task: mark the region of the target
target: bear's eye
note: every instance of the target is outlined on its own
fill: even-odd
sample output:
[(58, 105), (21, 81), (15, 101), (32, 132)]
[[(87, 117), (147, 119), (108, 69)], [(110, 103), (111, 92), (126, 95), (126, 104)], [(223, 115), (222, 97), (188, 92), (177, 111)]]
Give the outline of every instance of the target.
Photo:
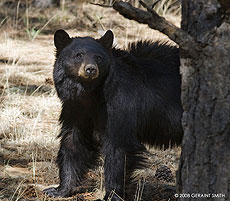
[(83, 57), (83, 53), (77, 53), (76, 56), (78, 58), (82, 58)]
[(102, 59), (102, 57), (101, 56), (97, 56), (96, 58), (99, 63)]

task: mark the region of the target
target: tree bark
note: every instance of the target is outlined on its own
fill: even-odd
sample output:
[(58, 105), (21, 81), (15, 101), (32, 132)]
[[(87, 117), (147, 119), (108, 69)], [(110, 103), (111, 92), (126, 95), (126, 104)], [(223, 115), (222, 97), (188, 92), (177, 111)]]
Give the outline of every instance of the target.
[(141, 23), (148, 24), (150, 28), (156, 29), (162, 32), (179, 45), (181, 50), (182, 97), (182, 103), (184, 110), (182, 122), (184, 130), (184, 136), (182, 144), (182, 153), (179, 168), (177, 175), (177, 183), (180, 200), (216, 200), (220, 201), (225, 200), (230, 200), (230, 5), (229, 0), (182, 0), (182, 30), (176, 28), (149, 8), (145, 6), (149, 12), (134, 8), (130, 5), (123, 2), (115, 2), (114, 9), (127, 18), (135, 20)]
[[(181, 193), (186, 193), (189, 198), (184, 198), (180, 200), (192, 200), (192, 197), (198, 196), (197, 200), (229, 200), (230, 182), (230, 24), (223, 19), (223, 13), (219, 3), (215, 0), (203, 1), (205, 0), (182, 0), (182, 29), (188, 32), (203, 47), (199, 53), (199, 57), (195, 58), (191, 58), (185, 51), (181, 51), (182, 94), (182, 102), (184, 110), (183, 120), (184, 136), (182, 147), (182, 152), (180, 164), (178, 172), (178, 188)], [(215, 198), (215, 194), (219, 194), (220, 198)], [(201, 197), (206, 195), (207, 198)]]

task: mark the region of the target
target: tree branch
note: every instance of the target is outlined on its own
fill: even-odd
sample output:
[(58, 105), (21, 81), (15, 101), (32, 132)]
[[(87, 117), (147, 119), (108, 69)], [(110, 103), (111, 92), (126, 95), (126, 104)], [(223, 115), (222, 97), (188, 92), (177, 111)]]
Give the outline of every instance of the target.
[(141, 5), (145, 7), (149, 11), (145, 11), (134, 7), (131, 4), (120, 1), (113, 4), (113, 8), (120, 13), (120, 14), (129, 19), (134, 20), (140, 23), (147, 24), (150, 28), (155, 29), (163, 33), (169, 37), (172, 40), (179, 45), (180, 48), (186, 51), (191, 55), (197, 54), (197, 51), (200, 50), (199, 44), (195, 41), (193, 37), (191, 36), (186, 32), (169, 22), (164, 18), (158, 15), (154, 10), (147, 6), (144, 2), (140, 1)]

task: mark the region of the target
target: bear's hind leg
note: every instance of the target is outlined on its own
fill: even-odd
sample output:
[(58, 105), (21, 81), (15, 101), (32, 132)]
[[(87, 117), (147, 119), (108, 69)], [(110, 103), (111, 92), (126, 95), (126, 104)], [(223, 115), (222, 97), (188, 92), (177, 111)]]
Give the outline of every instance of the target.
[(145, 163), (145, 159), (143, 153), (146, 151), (143, 145), (139, 144), (139, 146), (131, 147), (131, 144), (127, 145), (130, 147), (115, 147), (111, 144), (106, 147), (106, 150), (104, 150), (105, 158), (104, 170), (105, 178), (105, 184), (106, 194), (104, 199), (106, 200), (110, 198), (113, 201), (120, 201), (121, 198), (127, 201), (133, 201), (135, 196), (136, 184), (132, 177), (133, 171), (139, 169), (143, 167)]

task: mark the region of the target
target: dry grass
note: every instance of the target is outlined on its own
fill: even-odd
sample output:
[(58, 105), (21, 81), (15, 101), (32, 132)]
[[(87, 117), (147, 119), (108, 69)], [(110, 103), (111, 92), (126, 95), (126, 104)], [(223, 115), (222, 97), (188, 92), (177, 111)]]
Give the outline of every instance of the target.
[[(7, 11), (0, 9), (0, 44), (0, 200), (48, 200), (40, 191), (52, 184), (58, 184), (58, 171), (54, 161), (58, 150), (58, 141), (56, 137), (59, 131), (58, 118), (60, 112), (61, 106), (60, 102), (57, 97), (52, 82), (52, 68), (54, 61), (53, 32), (58, 28), (73, 28), (68, 30), (71, 36), (84, 36), (89, 35), (93, 37), (99, 37), (104, 30), (112, 29), (116, 37), (116, 42), (119, 47), (127, 46), (128, 42), (135, 41), (140, 39), (145, 40), (167, 39), (167, 37), (147, 27), (125, 19), (110, 8), (102, 8), (84, 3), (83, 9), (86, 13), (81, 13), (80, 18), (73, 14), (67, 4), (64, 11), (57, 8), (50, 8), (45, 11), (36, 11), (32, 8), (28, 8), (28, 16), (26, 17), (26, 10), (21, 9), (17, 17), (10, 18), (16, 14), (9, 15), (6, 20), (2, 14)], [(153, 177), (157, 168), (163, 164), (169, 166), (173, 173), (174, 179), (169, 185), (175, 184), (175, 172), (177, 168), (180, 152), (180, 148), (164, 150), (151, 150), (152, 156), (148, 156), (150, 164), (146, 170), (137, 172), (136, 177), (144, 179), (145, 189), (143, 197), (147, 196), (146, 200), (157, 200), (156, 195), (161, 194), (162, 182), (158, 181)], [(102, 170), (101, 166), (98, 170), (92, 171), (88, 175), (91, 181), (96, 181), (97, 186), (89, 184), (82, 188), (82, 193), (77, 194), (80, 200), (90, 200), (103, 196), (103, 187), (102, 183), (103, 179)], [(26, 30), (34, 26), (41, 30), (32, 41)], [(167, 18), (178, 25), (180, 21), (179, 17), (167, 15)], [(29, 28), (23, 21), (24, 18), (30, 20)], [(42, 30), (42, 26), (50, 20), (49, 24), (47, 24)], [(93, 191), (88, 192), (88, 188)]]

